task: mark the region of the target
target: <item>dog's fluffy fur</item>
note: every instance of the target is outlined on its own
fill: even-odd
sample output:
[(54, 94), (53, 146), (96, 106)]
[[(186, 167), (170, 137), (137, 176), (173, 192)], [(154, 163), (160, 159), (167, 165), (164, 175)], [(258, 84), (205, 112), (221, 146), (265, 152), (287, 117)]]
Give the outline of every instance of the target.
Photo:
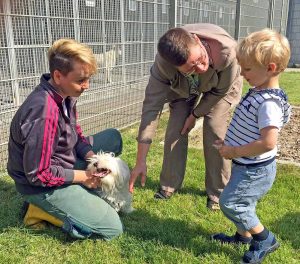
[(101, 178), (101, 188), (97, 191), (100, 197), (104, 199), (118, 212), (129, 213), (133, 211), (132, 202), (132, 194), (128, 191), (129, 185), (130, 171), (128, 165), (124, 161), (119, 158), (114, 156), (114, 153), (105, 153), (101, 152), (96, 155), (92, 156), (89, 160), (89, 164), (87, 169)]
[(111, 49), (102, 53), (99, 54), (95, 53), (94, 55), (96, 59), (99, 68), (105, 67), (105, 78), (107, 82), (111, 83), (112, 81), (112, 77), (111, 73), (114, 66), (115, 67), (116, 65), (118, 56), (122, 55), (121, 54), (121, 49), (118, 47), (114, 45), (113, 45)]

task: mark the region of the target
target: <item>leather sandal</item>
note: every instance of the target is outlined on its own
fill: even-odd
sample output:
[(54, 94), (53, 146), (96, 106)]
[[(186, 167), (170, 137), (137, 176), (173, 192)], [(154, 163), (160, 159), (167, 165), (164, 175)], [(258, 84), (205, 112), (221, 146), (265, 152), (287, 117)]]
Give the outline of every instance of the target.
[(173, 192), (169, 192), (164, 190), (160, 188), (154, 195), (154, 198), (157, 199), (161, 199), (163, 200), (170, 199), (173, 194)]
[(220, 207), (218, 202), (213, 201), (208, 198), (207, 199), (207, 208), (213, 211), (217, 211), (220, 210)]

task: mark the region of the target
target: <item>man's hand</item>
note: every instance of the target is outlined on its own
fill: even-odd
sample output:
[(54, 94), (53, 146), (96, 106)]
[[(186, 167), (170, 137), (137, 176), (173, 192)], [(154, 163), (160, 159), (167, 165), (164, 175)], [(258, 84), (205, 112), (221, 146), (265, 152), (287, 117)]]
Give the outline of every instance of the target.
[(141, 162), (136, 164), (131, 173), (131, 176), (129, 182), (129, 190), (132, 194), (134, 189), (134, 184), (138, 177), (141, 176), (141, 184), (144, 188), (145, 184), (147, 175), (147, 167), (146, 162)]
[(196, 121), (196, 119), (191, 113), (186, 120), (183, 128), (181, 132), (181, 135), (187, 134), (194, 128)]

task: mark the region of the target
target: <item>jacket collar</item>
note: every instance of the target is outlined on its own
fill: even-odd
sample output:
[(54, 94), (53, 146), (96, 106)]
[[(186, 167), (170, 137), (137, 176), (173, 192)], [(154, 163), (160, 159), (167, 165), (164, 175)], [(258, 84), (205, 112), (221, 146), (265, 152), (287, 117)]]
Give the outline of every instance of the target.
[[(55, 87), (52, 86), (49, 82), (49, 81), (51, 77), (49, 73), (48, 73), (41, 75), (41, 80), (42, 88), (46, 90), (51, 96), (55, 101), (56, 103), (61, 104), (65, 99), (56, 91)], [(68, 97), (71, 103), (69, 104), (73, 107), (77, 100), (76, 98), (72, 97)]]

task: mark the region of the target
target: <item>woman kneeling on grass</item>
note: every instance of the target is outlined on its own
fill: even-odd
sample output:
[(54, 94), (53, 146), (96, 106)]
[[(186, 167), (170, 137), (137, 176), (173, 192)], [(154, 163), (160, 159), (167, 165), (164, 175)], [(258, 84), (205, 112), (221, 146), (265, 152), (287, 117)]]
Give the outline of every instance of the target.
[(33, 225), (45, 220), (59, 226), (70, 235), (76, 238), (86, 238), (94, 234), (101, 236), (104, 240), (109, 240), (122, 233), (123, 229), (119, 216), (111, 206), (93, 192), (101, 183), (99, 178), (85, 170), (87, 164), (85, 160), (101, 150), (113, 152), (117, 155), (121, 153), (122, 147), (122, 141), (120, 133), (114, 129), (109, 129), (86, 138), (82, 135), (80, 127), (77, 123), (76, 100), (89, 86), (89, 77), (96, 72), (96, 61), (91, 49), (73, 40), (67, 39), (62, 39), (55, 42), (48, 51), (50, 74), (42, 74), (40, 83), (28, 97), (15, 114), (11, 124), (9, 143), (8, 147), (9, 153), (7, 170), (10, 176), (14, 179), (17, 191), (21, 193), (29, 205), (25, 213), (24, 221), (26, 225)]

